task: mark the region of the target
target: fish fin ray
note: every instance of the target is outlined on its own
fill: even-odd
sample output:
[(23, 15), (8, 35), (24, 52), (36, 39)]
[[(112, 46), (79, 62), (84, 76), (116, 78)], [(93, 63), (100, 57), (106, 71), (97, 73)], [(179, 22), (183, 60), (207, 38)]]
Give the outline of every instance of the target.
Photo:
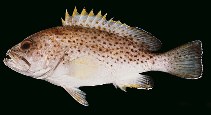
[(165, 70), (171, 74), (184, 78), (189, 79), (197, 79), (201, 77), (202, 75), (203, 68), (202, 61), (202, 53), (203, 53), (202, 49), (202, 45), (201, 41), (197, 40), (195, 41), (193, 41), (181, 46), (170, 51), (164, 54), (167, 58), (169, 65), (168, 63), (167, 70)]
[(85, 98), (87, 98), (85, 96), (86, 94), (84, 92), (77, 88), (74, 88), (70, 87), (72, 88), (66, 87), (64, 87), (65, 90), (79, 103), (85, 106), (88, 106), (88, 103)]
[(116, 86), (117, 86), (122, 90), (126, 92), (126, 88), (131, 88), (144, 89), (148, 90), (153, 88), (153, 83), (152, 79), (148, 76), (144, 75), (137, 75), (137, 76), (124, 79), (121, 79), (114, 83), (115, 85)]
[(81, 14), (78, 13), (76, 7), (75, 8), (71, 17), (66, 10), (65, 20), (62, 20), (62, 25), (65, 26), (78, 26), (90, 28), (94, 28), (99, 30), (106, 31), (110, 33), (116, 34), (127, 39), (132, 38), (132, 39), (134, 42), (138, 42), (143, 50), (152, 51), (158, 51), (161, 46), (161, 42), (155, 37), (151, 34), (147, 32), (142, 29), (131, 27), (125, 24), (123, 24), (119, 21), (113, 21), (112, 19), (108, 20), (106, 20), (106, 15), (108, 14), (102, 15), (100, 10), (97, 14), (96, 16), (91, 9), (90, 13), (87, 13), (85, 7), (82, 11)]

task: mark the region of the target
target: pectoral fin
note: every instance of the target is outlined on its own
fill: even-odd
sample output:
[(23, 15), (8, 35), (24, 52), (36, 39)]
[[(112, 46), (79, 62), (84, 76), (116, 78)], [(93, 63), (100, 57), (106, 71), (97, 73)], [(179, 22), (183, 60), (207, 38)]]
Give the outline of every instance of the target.
[(70, 63), (71, 73), (70, 72), (71, 76), (77, 76), (77, 78), (82, 80), (83, 78), (83, 80), (88, 79), (91, 77), (93, 77), (93, 74), (97, 74), (95, 73), (99, 72), (99, 66), (98, 62), (95, 58), (84, 56), (85, 57), (80, 57), (74, 60)]
[(87, 98), (85, 96), (86, 94), (84, 92), (77, 88), (70, 88), (64, 87), (65, 90), (79, 103), (85, 106), (88, 106), (88, 103), (85, 98)]

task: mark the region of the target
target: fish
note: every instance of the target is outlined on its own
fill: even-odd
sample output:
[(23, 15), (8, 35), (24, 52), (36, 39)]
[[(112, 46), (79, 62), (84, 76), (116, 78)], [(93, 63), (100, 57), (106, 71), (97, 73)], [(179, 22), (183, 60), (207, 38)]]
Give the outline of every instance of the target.
[(63, 88), (79, 103), (85, 106), (89, 105), (86, 99), (86, 93), (80, 90), (79, 87), (90, 86), (96, 86), (106, 84), (112, 84), (116, 87), (126, 92), (126, 88), (132, 88), (149, 90), (153, 88), (154, 82), (150, 76), (143, 74), (143, 72), (152, 71), (159, 71), (168, 73), (181, 78), (190, 79), (197, 79), (202, 77), (203, 66), (202, 61), (202, 52), (203, 54), (202, 43), (200, 40), (196, 40), (183, 45), (166, 52), (159, 52), (162, 42), (150, 33), (140, 28), (128, 26), (128, 25), (112, 19), (106, 20), (106, 14), (102, 15), (100, 10), (96, 15), (92, 9), (88, 14), (85, 8), (79, 13), (78, 13), (76, 6), (71, 16), (66, 9), (65, 19), (61, 19), (63, 25), (42, 30), (28, 37), (7, 51), (6, 56), (3, 61), (6, 66), (19, 73), (36, 79), (41, 79)]

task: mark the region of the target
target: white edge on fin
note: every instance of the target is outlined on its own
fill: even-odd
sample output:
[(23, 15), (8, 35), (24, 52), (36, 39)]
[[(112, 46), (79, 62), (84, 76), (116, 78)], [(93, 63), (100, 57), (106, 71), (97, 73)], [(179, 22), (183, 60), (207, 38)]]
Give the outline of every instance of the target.
[(85, 98), (87, 98), (85, 96), (86, 94), (84, 92), (77, 88), (75, 88), (63, 87), (77, 102), (85, 106), (88, 106), (89, 105)]
[(114, 84), (115, 87), (117, 88), (117, 87), (121, 89), (122, 91), (126, 92), (126, 89), (129, 88), (135, 88), (140, 89), (149, 90), (153, 88), (153, 83), (152, 79), (148, 76), (144, 75), (140, 75), (136, 76), (131, 76), (131, 77), (130, 79), (126, 79), (118, 81), (115, 83)]

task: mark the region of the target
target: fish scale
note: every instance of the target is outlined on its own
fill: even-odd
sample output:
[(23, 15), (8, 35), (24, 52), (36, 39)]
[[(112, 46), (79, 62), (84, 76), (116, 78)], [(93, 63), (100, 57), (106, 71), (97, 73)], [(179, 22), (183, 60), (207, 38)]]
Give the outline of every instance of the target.
[[(69, 27), (59, 27), (48, 30), (44, 31), (45, 34), (46, 32), (47, 31), (51, 31), (48, 36), (54, 36), (55, 34), (55, 39), (60, 42), (65, 49), (65, 47), (69, 47), (71, 48), (68, 54), (70, 54), (74, 52), (79, 54), (86, 53), (96, 53), (101, 57), (105, 57), (113, 59), (117, 62), (119, 62), (123, 58), (122, 63), (126, 62), (127, 63), (131, 63), (135, 62), (136, 59), (138, 63), (141, 55), (141, 62), (143, 62), (148, 59), (149, 59), (150, 55), (145, 53), (146, 52), (141, 52), (143, 48), (142, 49), (139, 45), (132, 41), (130, 43), (128, 40), (114, 34), (110, 34), (104, 31), (100, 31), (95, 29), (84, 28), (78, 27), (71, 27), (67, 26)], [(64, 34), (66, 35), (64, 37), (63, 33)], [(73, 51), (71, 50), (76, 49)], [(75, 32), (73, 33), (70, 32)]]
[(17, 72), (30, 77), (47, 81), (55, 85), (63, 87), (76, 101), (85, 106), (89, 106), (85, 98), (85, 93), (79, 89), (79, 87), (86, 86), (93, 86), (107, 84), (112, 84), (124, 91), (128, 88), (146, 89), (147, 90), (152, 89), (153, 83), (152, 79), (148, 76), (141, 73), (151, 71), (159, 71), (166, 72), (179, 77), (187, 79), (197, 79), (201, 77), (203, 69), (202, 62), (202, 44), (200, 40), (193, 41), (164, 53), (155, 53), (161, 48), (161, 42), (154, 36), (144, 30), (133, 27), (123, 24), (119, 21), (107, 20), (106, 17), (107, 14), (103, 15), (99, 11), (96, 16), (93, 10), (88, 14), (84, 8), (80, 15), (75, 8), (71, 17), (66, 10), (64, 21), (62, 18), (62, 26), (50, 28), (36, 33), (28, 37), (18, 44), (13, 47), (8, 51), (4, 60), (5, 65)]

